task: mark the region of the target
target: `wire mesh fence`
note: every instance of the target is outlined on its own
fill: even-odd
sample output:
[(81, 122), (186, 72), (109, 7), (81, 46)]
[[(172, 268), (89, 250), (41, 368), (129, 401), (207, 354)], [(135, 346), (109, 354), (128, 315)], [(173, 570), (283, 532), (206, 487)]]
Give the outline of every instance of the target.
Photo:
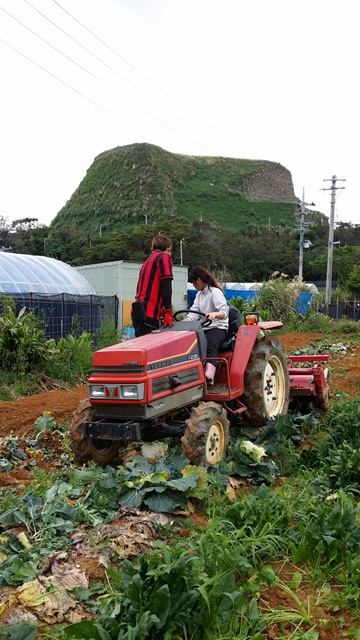
[(340, 302), (337, 298), (335, 303), (324, 306), (317, 306), (317, 311), (326, 315), (336, 320), (345, 319), (351, 320), (358, 321), (360, 320), (360, 300), (355, 299), (346, 303)]
[(119, 300), (117, 296), (73, 295), (64, 293), (52, 295), (29, 293), (23, 294), (17, 293), (10, 296), (15, 302), (16, 314), (24, 307), (38, 318), (39, 325), (44, 331), (47, 337), (57, 340), (70, 334), (77, 336), (85, 331), (91, 334), (95, 341), (97, 332), (103, 322), (108, 320), (114, 323), (114, 328), (118, 327), (118, 318)]

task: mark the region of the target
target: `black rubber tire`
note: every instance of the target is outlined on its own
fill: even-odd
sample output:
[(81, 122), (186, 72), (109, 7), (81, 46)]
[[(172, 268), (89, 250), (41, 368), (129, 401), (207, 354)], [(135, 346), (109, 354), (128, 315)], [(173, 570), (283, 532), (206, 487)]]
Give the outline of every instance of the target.
[(263, 427), (270, 419), (280, 415), (287, 415), (290, 397), (290, 382), (287, 363), (283, 347), (277, 339), (264, 338), (256, 343), (250, 357), (244, 378), (244, 391), (241, 400), (248, 410), (241, 414), (243, 422), (250, 426), (257, 427)]
[(94, 440), (89, 438), (85, 438), (82, 432), (82, 423), (85, 421), (92, 421), (95, 417), (95, 411), (88, 400), (82, 400), (73, 415), (73, 418), (69, 428), (71, 447), (74, 457), (74, 462), (80, 465), (85, 464), (91, 460), (95, 461), (100, 466), (105, 467), (117, 457), (120, 445), (120, 441), (106, 440)]
[(214, 402), (202, 402), (197, 406), (192, 408), (191, 415), (185, 422), (186, 427), (185, 432), (181, 439), (182, 447), (182, 454), (194, 465), (207, 467), (214, 464), (226, 456), (229, 440), (229, 423), (226, 410), (220, 405)]

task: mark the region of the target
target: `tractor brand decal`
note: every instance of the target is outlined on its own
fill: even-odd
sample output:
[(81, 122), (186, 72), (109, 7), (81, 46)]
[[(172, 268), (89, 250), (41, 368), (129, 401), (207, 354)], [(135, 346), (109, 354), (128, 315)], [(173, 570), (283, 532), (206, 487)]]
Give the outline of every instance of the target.
[(179, 363), (197, 360), (201, 359), (200, 358), (197, 339), (190, 345), (188, 350), (184, 353), (179, 354), (171, 358), (156, 361), (148, 363), (148, 370), (150, 371), (172, 366)]
[(165, 360), (157, 362), (151, 363), (148, 365), (148, 369), (150, 370), (154, 370), (159, 369), (165, 367), (171, 366), (177, 362), (178, 361), (171, 359), (167, 359), (169, 360)]
[(119, 389), (117, 385), (106, 385), (105, 390), (105, 394), (107, 398), (118, 398), (119, 396)]

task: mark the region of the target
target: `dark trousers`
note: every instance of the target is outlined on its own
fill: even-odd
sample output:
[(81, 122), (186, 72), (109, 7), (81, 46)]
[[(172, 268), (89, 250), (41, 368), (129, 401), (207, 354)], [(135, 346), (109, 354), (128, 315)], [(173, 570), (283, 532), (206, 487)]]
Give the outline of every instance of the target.
[(139, 337), (148, 334), (152, 331), (159, 328), (159, 321), (153, 318), (146, 317), (146, 323), (141, 318), (137, 318), (132, 315), (132, 322), (135, 333), (135, 337)]
[[(224, 329), (220, 329), (215, 327), (215, 328), (206, 329), (205, 334), (207, 341), (207, 358), (213, 358), (211, 357), (217, 358), (218, 356), (220, 346), (225, 339), (227, 335), (227, 331)], [(217, 365), (216, 361), (211, 360), (207, 361), (214, 365)]]

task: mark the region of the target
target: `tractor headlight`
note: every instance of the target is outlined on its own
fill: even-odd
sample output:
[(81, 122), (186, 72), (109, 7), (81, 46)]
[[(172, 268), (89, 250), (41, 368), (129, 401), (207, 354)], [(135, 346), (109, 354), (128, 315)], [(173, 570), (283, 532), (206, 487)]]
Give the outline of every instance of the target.
[(120, 384), (89, 384), (88, 389), (89, 397), (93, 399), (104, 399), (112, 401), (127, 400), (144, 400), (144, 383), (139, 384), (130, 384), (124, 385)]
[(93, 384), (89, 385), (89, 397), (94, 398), (104, 398), (106, 394), (104, 385), (98, 385)]
[(144, 395), (144, 384), (139, 384), (135, 385), (120, 385), (120, 395), (121, 399), (128, 400), (139, 400), (143, 399)]

